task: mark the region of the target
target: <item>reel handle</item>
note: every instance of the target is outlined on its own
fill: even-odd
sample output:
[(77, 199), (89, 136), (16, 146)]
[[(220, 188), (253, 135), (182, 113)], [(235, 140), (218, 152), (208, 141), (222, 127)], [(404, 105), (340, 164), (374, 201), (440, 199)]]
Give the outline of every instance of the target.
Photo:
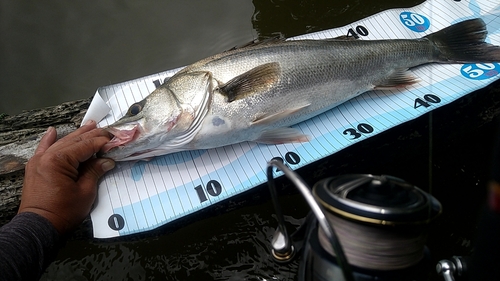
[(451, 281), (460, 280), (454, 278), (459, 278), (466, 275), (467, 271), (467, 264), (469, 259), (468, 257), (454, 256), (449, 260), (445, 259), (438, 262), (436, 266), (436, 270), (439, 275), (442, 275), (445, 281)]

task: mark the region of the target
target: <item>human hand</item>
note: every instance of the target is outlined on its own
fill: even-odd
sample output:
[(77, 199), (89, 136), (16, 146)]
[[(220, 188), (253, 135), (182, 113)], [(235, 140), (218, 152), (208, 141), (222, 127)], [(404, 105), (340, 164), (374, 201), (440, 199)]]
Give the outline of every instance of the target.
[(97, 195), (97, 181), (104, 173), (114, 168), (114, 161), (110, 159), (93, 157), (110, 139), (109, 133), (105, 130), (96, 128), (96, 123), (92, 121), (57, 141), (57, 133), (54, 127), (50, 127), (42, 138), (34, 155), (28, 162), (25, 168), (25, 174), (20, 207), (17, 213), (28, 212), (36, 213), (46, 218), (51, 222), (61, 235), (65, 234), (78, 226), (89, 213)]

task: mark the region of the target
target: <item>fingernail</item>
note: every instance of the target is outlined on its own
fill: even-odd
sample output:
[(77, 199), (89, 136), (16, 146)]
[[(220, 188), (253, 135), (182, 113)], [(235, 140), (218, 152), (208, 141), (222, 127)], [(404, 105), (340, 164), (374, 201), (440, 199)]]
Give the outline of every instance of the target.
[(55, 128), (53, 126), (49, 126), (46, 131), (45, 134), (47, 134), (54, 130)]
[(108, 159), (108, 160), (103, 161), (101, 165), (102, 169), (106, 172), (114, 168), (115, 166), (115, 162), (111, 160)]
[(84, 125), (90, 125), (96, 122), (93, 120), (87, 120)]

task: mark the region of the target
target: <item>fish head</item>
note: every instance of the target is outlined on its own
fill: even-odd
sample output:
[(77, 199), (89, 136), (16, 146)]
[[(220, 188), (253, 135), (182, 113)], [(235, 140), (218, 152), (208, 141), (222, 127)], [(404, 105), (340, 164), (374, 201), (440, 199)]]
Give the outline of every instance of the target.
[(125, 115), (114, 123), (104, 128), (114, 136), (101, 150), (102, 156), (118, 160), (123, 160), (127, 157), (132, 155), (136, 156), (154, 149), (161, 140), (171, 133), (174, 128), (178, 131), (182, 129), (178, 121), (182, 114), (182, 106), (171, 91), (168, 88), (162, 87), (157, 89), (144, 99), (131, 105)]
[(100, 151), (101, 156), (121, 161), (141, 159), (182, 150), (183, 146), (194, 137), (193, 132), (201, 122), (197, 122), (207, 110), (207, 101), (211, 91), (211, 78), (205, 75), (197, 78), (201, 80), (187, 82), (196, 82), (182, 88), (174, 83), (166, 83), (158, 88), (144, 99), (131, 105), (125, 115), (114, 123), (104, 128), (114, 136)]

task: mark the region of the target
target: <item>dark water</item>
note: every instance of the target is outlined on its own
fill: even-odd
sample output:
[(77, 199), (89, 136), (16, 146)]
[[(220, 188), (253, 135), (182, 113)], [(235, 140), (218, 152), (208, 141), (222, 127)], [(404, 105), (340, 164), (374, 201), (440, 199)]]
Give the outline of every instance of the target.
[(24, 0), (20, 1), (1, 1), (0, 6), (0, 94), (3, 101), (0, 106), (0, 113), (14, 114), (22, 110), (58, 104), (62, 102), (89, 97), (93, 95), (98, 87), (124, 81), (188, 64), (209, 55), (252, 40), (257, 34), (252, 27), (253, 4), (249, 1), (218, 0), (214, 1), (193, 0), (187, 1), (48, 1), (42, 2)]
[[(37, 2), (25, 1), (0, 1), (0, 96), (0, 113), (14, 114), (22, 110), (57, 104), (66, 101), (89, 97), (101, 86), (131, 79), (188, 64), (196, 60), (254, 39), (282, 35), (287, 37), (343, 25), (391, 7), (409, 7), (422, 1), (369, 1), (365, 0), (321, 1), (250, 0), (178, 1), (51, 1)], [(400, 177), (434, 194), (444, 205), (443, 215), (431, 228), (428, 243), (433, 262), (456, 255), (467, 255), (472, 252), (477, 213), (484, 200), (485, 186), (488, 179), (493, 129), (491, 118), (498, 113), (499, 97), (480, 92), (472, 94), (452, 104), (339, 152), (333, 156), (297, 171), (311, 184), (325, 177), (350, 173), (388, 174)], [(207, 210), (149, 233), (109, 241), (72, 239), (62, 248), (57, 260), (50, 266), (42, 280), (295, 280), (299, 260), (285, 265), (276, 264), (269, 255), (269, 245), (276, 223), (266, 186), (261, 186)], [(290, 229), (297, 227), (307, 214), (308, 209), (302, 199), (285, 180), (280, 180), (280, 198)], [(429, 272), (433, 280), (439, 280), (430, 267)]]
[(189, 64), (197, 60), (248, 42), (258, 37), (268, 37), (280, 34), (286, 37), (343, 25), (389, 7), (410, 6), (423, 1), (410, 0), (402, 1), (380, 1), (374, 4), (370, 1), (353, 0), (333, 1), (230, 0), (146, 1), (119, 0), (111, 1), (53, 1), (38, 2), (22, 0), (20, 1), (0, 1), (0, 113), (14, 114), (24, 110), (60, 104), (61, 102), (91, 97), (98, 87), (128, 80)]

